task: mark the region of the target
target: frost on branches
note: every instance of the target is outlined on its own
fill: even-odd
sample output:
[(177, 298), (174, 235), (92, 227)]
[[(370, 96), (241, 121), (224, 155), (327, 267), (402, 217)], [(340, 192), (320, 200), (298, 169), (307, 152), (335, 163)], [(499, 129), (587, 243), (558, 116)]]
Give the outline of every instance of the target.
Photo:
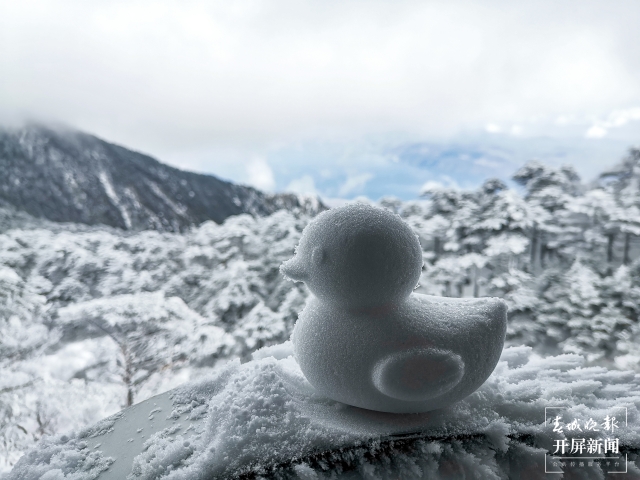
[(0, 370), (0, 470), (7, 472), (20, 456), (45, 435), (67, 432), (97, 421), (120, 409), (211, 371), (219, 362), (231, 358), (247, 358), (254, 349), (286, 340), (306, 297), (304, 289), (282, 279), (277, 268), (290, 255), (308, 219), (283, 210), (261, 220), (245, 215), (232, 217), (222, 226), (209, 222), (184, 235), (153, 232), (126, 234), (118, 230), (24, 220), (24, 216), (2, 211), (3, 230), (0, 234)]
[[(301, 232), (311, 218), (300, 212), (279, 211), (264, 219), (243, 215), (228, 218), (224, 224), (205, 223), (187, 233), (125, 232), (111, 228), (49, 223), (11, 210), (0, 210), (0, 387), (0, 473), (9, 471), (21, 455), (46, 435), (66, 434), (177, 385), (205, 376), (230, 359), (248, 360), (254, 350), (286, 341), (308, 294), (302, 285), (288, 282), (278, 273), (279, 264), (291, 257)], [(635, 347), (640, 339), (640, 150), (635, 150), (593, 184), (586, 187), (571, 168), (556, 169), (532, 161), (513, 176), (523, 193), (508, 188), (498, 180), (490, 180), (474, 191), (431, 188), (416, 202), (385, 198), (378, 204), (400, 214), (420, 237), (425, 265), (417, 292), (449, 296), (500, 296), (510, 305), (507, 345), (529, 345), (537, 355), (578, 354), (591, 365), (639, 370), (640, 355)]]

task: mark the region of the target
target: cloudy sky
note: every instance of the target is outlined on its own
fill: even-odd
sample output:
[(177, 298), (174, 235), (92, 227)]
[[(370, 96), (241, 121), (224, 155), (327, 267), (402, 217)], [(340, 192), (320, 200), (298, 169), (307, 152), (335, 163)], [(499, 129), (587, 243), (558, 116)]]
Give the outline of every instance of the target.
[(490, 176), (508, 177), (525, 161), (535, 157), (555, 164), (572, 163), (587, 180), (620, 158), (629, 146), (640, 143), (640, 1), (494, 1), (328, 0), (140, 1), (0, 0), (0, 122), (11, 125), (29, 119), (59, 122), (152, 155), (175, 166), (216, 175), (267, 190), (318, 193), (327, 198), (352, 198), (361, 194), (376, 199), (385, 194), (414, 199), (426, 181), (469, 188)]

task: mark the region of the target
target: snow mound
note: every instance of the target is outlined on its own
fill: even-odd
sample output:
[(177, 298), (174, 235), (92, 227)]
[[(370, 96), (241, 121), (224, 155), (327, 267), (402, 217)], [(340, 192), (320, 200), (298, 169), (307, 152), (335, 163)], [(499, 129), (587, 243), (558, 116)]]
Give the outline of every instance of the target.
[[(584, 432), (553, 432), (553, 422), (545, 422), (545, 407), (562, 407), (563, 419), (575, 418), (581, 422), (618, 412), (619, 427), (615, 432), (621, 451), (627, 454), (629, 474), (640, 474), (634, 463), (640, 456), (639, 410), (640, 406), (640, 376), (632, 372), (611, 371), (601, 367), (583, 367), (585, 360), (577, 354), (543, 358), (534, 355), (529, 347), (511, 347), (504, 350), (495, 371), (483, 386), (465, 399), (443, 409), (420, 414), (391, 414), (352, 407), (320, 396), (306, 380), (292, 356), (292, 344), (288, 343), (260, 350), (245, 364), (231, 363), (222, 373), (201, 382), (184, 386), (171, 392), (172, 411), (168, 419), (187, 419), (150, 435), (133, 461), (128, 480), (161, 479), (227, 478), (245, 474), (306, 478), (319, 478), (338, 473), (345, 478), (449, 478), (454, 473), (471, 478), (517, 478), (527, 470), (543, 477), (545, 469), (545, 453), (552, 453), (555, 439), (585, 436)], [(34, 480), (40, 478), (86, 480), (111, 478), (108, 471), (100, 474), (114, 452), (101, 451), (99, 442), (93, 451), (86, 452), (86, 438), (98, 442), (106, 429), (104, 424), (69, 438), (50, 438), (19, 461), (7, 479)], [(598, 463), (580, 470), (592, 472), (587, 478), (604, 478)], [(605, 438), (612, 434), (602, 430), (589, 433), (590, 438)], [(126, 439), (121, 439), (121, 448), (127, 448)]]
[(106, 471), (115, 460), (110, 457), (105, 457), (102, 451), (91, 449), (86, 441), (78, 435), (63, 435), (54, 437), (46, 437), (39, 443), (38, 448), (32, 450), (23, 456), (6, 479), (33, 480), (93, 480), (98, 478), (102, 472)]

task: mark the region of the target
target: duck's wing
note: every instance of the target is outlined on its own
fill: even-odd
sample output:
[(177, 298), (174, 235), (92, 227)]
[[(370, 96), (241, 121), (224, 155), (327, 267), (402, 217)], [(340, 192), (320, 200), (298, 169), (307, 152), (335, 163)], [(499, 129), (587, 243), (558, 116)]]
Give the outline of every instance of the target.
[(387, 355), (376, 364), (373, 371), (373, 383), (380, 392), (387, 396), (398, 400), (409, 401), (422, 401), (441, 396), (459, 383), (464, 374), (465, 366), (461, 357), (451, 351), (432, 348), (416, 348)]
[(471, 372), (480, 372), (486, 379), (496, 365), (504, 344), (507, 324), (507, 306), (503, 300), (496, 298), (447, 298), (416, 294), (412, 294), (402, 309), (396, 323), (401, 326), (407, 324), (404, 334), (413, 338), (420, 338), (429, 342), (425, 346), (451, 351), (459, 355), (467, 367), (465, 376)]

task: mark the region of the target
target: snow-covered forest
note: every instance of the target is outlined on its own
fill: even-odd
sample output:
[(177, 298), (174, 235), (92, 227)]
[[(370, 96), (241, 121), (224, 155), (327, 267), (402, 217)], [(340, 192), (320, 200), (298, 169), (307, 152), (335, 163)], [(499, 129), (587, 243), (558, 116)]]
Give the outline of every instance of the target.
[[(281, 210), (267, 217), (233, 216), (220, 225), (209, 221), (183, 234), (146, 231), (135, 233), (113, 229), (47, 222), (5, 209), (0, 212), (0, 386), (0, 476), (44, 435), (69, 431), (94, 422), (122, 408), (207, 374), (230, 358), (246, 359), (259, 347), (286, 341), (308, 295), (304, 285), (286, 281), (279, 273), (279, 265), (290, 257), (310, 216), (302, 212)], [(425, 263), (417, 292), (449, 296), (501, 296), (509, 305), (508, 345), (529, 345), (542, 356), (564, 353), (581, 353), (588, 363), (640, 371), (640, 356), (634, 347), (640, 338), (640, 150), (635, 150), (593, 184), (585, 185), (571, 167), (554, 168), (532, 161), (513, 174), (516, 190), (493, 178), (476, 190), (430, 189), (418, 200), (406, 202), (387, 197), (378, 204), (399, 214), (419, 235)]]

